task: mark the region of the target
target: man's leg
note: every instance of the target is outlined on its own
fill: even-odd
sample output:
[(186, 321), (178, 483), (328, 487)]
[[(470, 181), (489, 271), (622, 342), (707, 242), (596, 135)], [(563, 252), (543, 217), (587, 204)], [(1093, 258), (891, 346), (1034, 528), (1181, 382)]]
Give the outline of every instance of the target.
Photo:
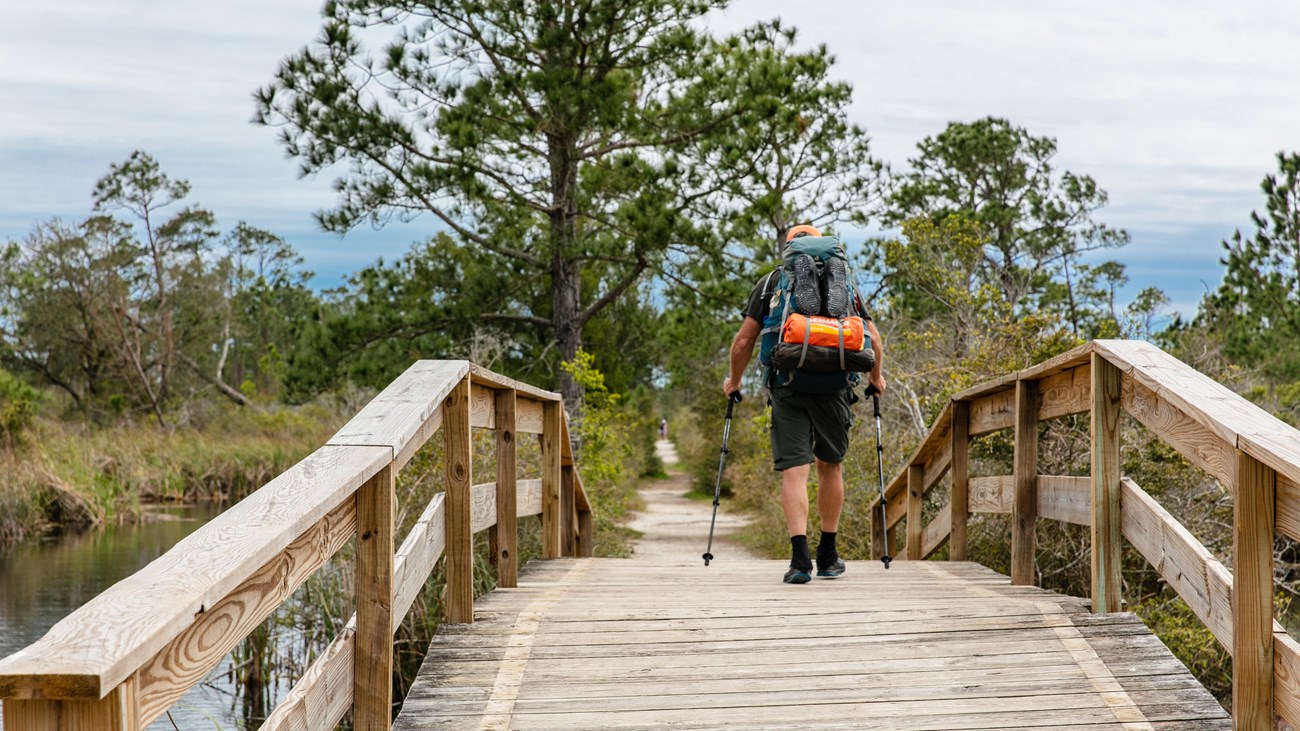
[[(782, 471), (782, 506), (786, 519), (789, 536), (806, 535), (809, 506), (807, 492), (807, 484), (811, 466), (806, 464), (787, 468)], [(821, 499), (819, 495), (819, 511)]]
[(830, 464), (817, 458), (818, 481), (818, 494), (817, 499), (820, 527), (823, 532), (836, 533), (844, 500), (844, 488), (842, 468), (842, 464)]

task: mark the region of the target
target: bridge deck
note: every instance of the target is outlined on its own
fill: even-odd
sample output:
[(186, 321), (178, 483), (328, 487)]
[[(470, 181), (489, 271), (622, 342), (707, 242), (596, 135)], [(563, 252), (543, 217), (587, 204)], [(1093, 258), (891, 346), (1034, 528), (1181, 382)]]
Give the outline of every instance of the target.
[(1230, 729), (1231, 723), (1221, 707), (1133, 614), (1091, 616), (1082, 601), (1030, 587), (1013, 587), (1006, 577), (973, 563), (899, 561), (886, 573), (878, 562), (851, 562), (845, 577), (795, 587), (780, 584), (783, 562), (722, 559), (711, 565), (602, 559), (573, 559), (531, 563), (521, 576), (519, 589), (498, 590), (478, 600), (474, 625), (443, 626), (393, 728), (402, 731), (421, 729), (620, 729), (639, 728), (850, 729)]

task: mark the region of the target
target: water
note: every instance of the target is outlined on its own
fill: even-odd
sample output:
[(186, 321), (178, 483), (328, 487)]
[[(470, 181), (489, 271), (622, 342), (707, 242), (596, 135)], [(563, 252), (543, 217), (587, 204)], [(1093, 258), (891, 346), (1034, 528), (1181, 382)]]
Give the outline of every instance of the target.
[[(39, 639), (51, 626), (113, 584), (139, 570), (219, 513), (222, 506), (209, 503), (190, 506), (160, 507), (149, 510), (158, 519), (132, 526), (112, 527), (80, 533), (68, 533), (26, 541), (0, 555), (0, 657), (6, 656)], [(229, 667), (228, 657), (202, 682), (171, 708), (171, 720), (165, 715), (149, 729), (237, 729), (243, 726), (234, 691), (224, 676)]]

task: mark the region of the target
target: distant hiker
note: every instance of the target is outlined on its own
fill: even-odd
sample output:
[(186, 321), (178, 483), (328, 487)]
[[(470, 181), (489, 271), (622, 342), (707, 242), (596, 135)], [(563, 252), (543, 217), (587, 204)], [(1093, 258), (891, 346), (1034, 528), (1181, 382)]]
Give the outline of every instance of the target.
[(666, 417), (662, 417), (660, 421), (659, 426), (659, 440), (667, 440), (668, 436), (668, 423)]
[(772, 409), (771, 442), (774, 468), (782, 473), (781, 499), (793, 553), (784, 583), (809, 583), (813, 566), (806, 535), (809, 506), (807, 492), (810, 464), (816, 461), (818, 473), (817, 505), (822, 533), (817, 549), (817, 576), (834, 579), (846, 569), (836, 550), (835, 539), (844, 498), (842, 464), (847, 452), (853, 418), (850, 405), (858, 399), (852, 390), (864, 372), (870, 384), (883, 393), (885, 386), (881, 364), (883, 353), (879, 332), (865, 310), (841, 242), (810, 225), (798, 225), (787, 231), (781, 266), (757, 282), (742, 312), (744, 320), (731, 345), (729, 373), (722, 388), (727, 396), (739, 390), (742, 376), (761, 337), (760, 359)]

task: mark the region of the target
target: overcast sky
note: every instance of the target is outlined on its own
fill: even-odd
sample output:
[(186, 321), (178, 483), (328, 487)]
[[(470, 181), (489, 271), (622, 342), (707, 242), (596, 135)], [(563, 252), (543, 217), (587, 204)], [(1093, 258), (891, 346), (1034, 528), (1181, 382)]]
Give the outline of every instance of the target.
[[(1134, 242), (1113, 255), (1128, 265), (1133, 287), (1160, 285), (1189, 314), (1203, 291), (1220, 282), (1219, 243), (1263, 204), (1258, 182), (1275, 168), (1274, 153), (1300, 149), (1300, 11), (1295, 0), (1252, 0), (1236, 3), (1178, 0), (1054, 2), (1007, 0), (852, 2), (844, 0), (739, 0), (711, 24), (719, 33), (777, 16), (800, 28), (803, 44), (826, 43), (838, 59), (835, 75), (855, 86), (853, 116), (873, 137), (876, 153), (897, 168), (905, 167), (919, 140), (942, 130), (947, 123), (997, 115), (1058, 141), (1057, 168), (1092, 175), (1111, 197), (1098, 220), (1130, 230)], [(317, 0), (174, 0), (164, 3), (136, 0), (0, 0), (0, 239), (22, 238), (36, 221), (58, 216), (74, 221), (87, 215), (94, 181), (137, 148), (153, 154), (169, 174), (193, 183), (193, 200), (216, 212), (225, 230), (241, 219), (281, 234), (303, 252), (319, 286), (330, 286), (380, 256), (390, 260), (435, 229), (431, 219), (381, 231), (357, 230), (343, 239), (316, 231), (310, 213), (332, 203), (328, 176), (300, 181), (270, 129), (250, 125), (253, 91), (270, 80), (280, 60), (312, 39), (320, 26)]]

